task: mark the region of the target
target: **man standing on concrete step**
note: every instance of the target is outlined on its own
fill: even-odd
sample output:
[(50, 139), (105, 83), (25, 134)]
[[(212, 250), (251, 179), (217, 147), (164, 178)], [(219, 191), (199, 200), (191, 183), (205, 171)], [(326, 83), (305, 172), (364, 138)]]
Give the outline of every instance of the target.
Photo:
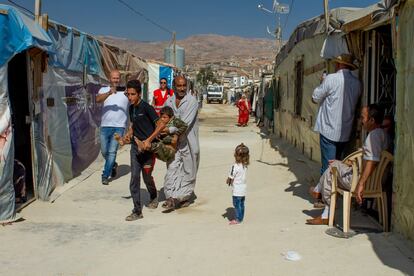
[(116, 156), (119, 144), (114, 138), (115, 133), (120, 135), (118, 136), (123, 136), (127, 121), (128, 98), (125, 96), (124, 91), (117, 91), (117, 88), (120, 82), (120, 72), (117, 70), (112, 70), (110, 74), (110, 86), (102, 87), (99, 91), (95, 101), (98, 103), (103, 103), (102, 115), (100, 132), (101, 148), (101, 152), (105, 160), (104, 168), (102, 174), (102, 185), (109, 185), (109, 177), (116, 177), (117, 169)]
[(334, 59), (336, 71), (336, 73), (327, 75), (322, 81), (321, 85), (314, 90), (312, 97), (313, 103), (319, 103), (320, 105), (314, 130), (320, 133), (320, 145), (322, 166), (320, 171), (321, 176), (328, 167), (329, 160), (340, 160), (346, 144), (350, 138), (356, 106), (361, 92), (361, 85), (359, 80), (350, 71), (357, 68), (353, 63), (353, 59), (351, 55), (347, 54), (342, 54)]

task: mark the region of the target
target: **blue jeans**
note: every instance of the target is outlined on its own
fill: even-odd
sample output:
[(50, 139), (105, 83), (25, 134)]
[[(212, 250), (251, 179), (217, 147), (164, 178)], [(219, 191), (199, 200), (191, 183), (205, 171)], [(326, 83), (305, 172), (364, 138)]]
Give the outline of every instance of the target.
[(244, 207), (245, 197), (243, 196), (233, 196), (233, 205), (235, 209), (236, 216), (236, 220), (239, 222), (242, 222), (244, 217), (244, 215), (245, 205)]
[(114, 134), (117, 133), (122, 137), (125, 129), (120, 127), (101, 127), (100, 133), (101, 147), (101, 152), (105, 160), (104, 171), (103, 169), (102, 178), (108, 179), (111, 174), (113, 168), (115, 163), (116, 157), (117, 152), (119, 144), (114, 138)]
[(346, 142), (335, 142), (328, 139), (322, 135), (320, 135), (320, 143), (321, 157), (322, 165), (320, 173), (322, 175), (328, 167), (329, 165), (329, 160), (340, 160), (342, 159), (342, 155), (346, 144)]

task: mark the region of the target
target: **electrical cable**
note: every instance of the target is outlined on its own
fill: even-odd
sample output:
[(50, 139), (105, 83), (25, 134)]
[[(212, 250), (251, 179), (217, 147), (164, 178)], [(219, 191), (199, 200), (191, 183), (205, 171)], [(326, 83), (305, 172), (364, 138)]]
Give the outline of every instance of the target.
[(9, 0), (7, 1), (9, 2), (13, 5), (21, 9), (22, 9), (27, 12), (34, 16), (34, 13), (28, 9), (24, 7), (13, 1)]
[(122, 0), (116, 0), (132, 11), (137, 14), (144, 18), (147, 21), (161, 29), (166, 32), (170, 34), (173, 34), (173, 32), (163, 26), (159, 24), (147, 17), (142, 13), (138, 11), (131, 6), (129, 4)]

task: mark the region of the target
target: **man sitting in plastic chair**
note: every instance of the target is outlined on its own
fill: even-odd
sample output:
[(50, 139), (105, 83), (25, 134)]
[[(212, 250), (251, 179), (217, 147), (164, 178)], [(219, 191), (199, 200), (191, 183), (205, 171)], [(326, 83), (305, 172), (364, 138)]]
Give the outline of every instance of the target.
[[(361, 112), (361, 119), (363, 128), (369, 133), (365, 140), (363, 147), (363, 157), (362, 172), (355, 191), (357, 201), (360, 205), (362, 202), (365, 183), (373, 172), (380, 161), (381, 151), (388, 149), (389, 141), (388, 134), (381, 127), (384, 116), (384, 112), (377, 104), (371, 104), (371, 105), (364, 107)], [(329, 168), (324, 173), (321, 177), (317, 186), (315, 187), (311, 187), (310, 192), (315, 199), (321, 198), (325, 204), (325, 207), (321, 215), (312, 219), (308, 219), (306, 223), (310, 225), (328, 225), (329, 219), (329, 211), (332, 187), (332, 174), (331, 170), (334, 166), (338, 172), (338, 184), (343, 190), (351, 190), (352, 174), (352, 163), (344, 162), (337, 160), (330, 160)]]

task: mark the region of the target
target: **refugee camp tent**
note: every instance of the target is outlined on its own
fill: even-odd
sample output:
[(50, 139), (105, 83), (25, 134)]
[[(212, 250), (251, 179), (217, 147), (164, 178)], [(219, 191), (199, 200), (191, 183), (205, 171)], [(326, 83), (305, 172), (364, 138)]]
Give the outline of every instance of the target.
[(144, 83), (148, 80), (145, 61), (124, 50), (107, 44), (83, 32), (50, 20), (47, 33), (35, 23), (33, 17), (7, 5), (0, 5), (0, 17), (1, 41), (6, 43), (0, 45), (1, 54), (0, 73), (1, 82), (0, 99), (0, 132), (6, 144), (2, 148), (3, 159), (0, 164), (1, 175), (0, 182), (0, 221), (15, 220), (14, 193), (12, 179), (14, 158), (22, 158), (27, 171), (29, 190), (34, 198), (47, 200), (55, 189), (71, 179), (79, 175), (96, 159), (100, 151), (99, 129), (101, 116), (101, 104), (97, 104), (95, 97), (101, 85), (107, 83), (110, 69), (120, 69), (123, 82), (132, 79), (137, 79)]
[(12, 116), (11, 104), (9, 100), (8, 73), (8, 62), (17, 54), (31, 48), (35, 48), (47, 51), (52, 42), (46, 33), (29, 17), (15, 9), (5, 5), (0, 5), (0, 102), (0, 221), (12, 220), (15, 216), (15, 203), (13, 181), (14, 145), (14, 136)]
[[(387, 207), (392, 208), (392, 218), (391, 229), (414, 241), (414, 201), (411, 195), (414, 191), (414, 175), (412, 171), (412, 167), (414, 152), (414, 129), (412, 120), (414, 116), (411, 105), (414, 101), (412, 92), (414, 73), (412, 69), (414, 65), (414, 57), (409, 53), (414, 41), (414, 0), (399, 1), (391, 0), (385, 0), (366, 8), (350, 11), (340, 12), (342, 17), (331, 16), (336, 27), (329, 36), (323, 35), (323, 18), (313, 19), (302, 24), (295, 31), (286, 47), (276, 59), (277, 67), (275, 73), (280, 79), (281, 106), (276, 111), (277, 124), (287, 131), (285, 135), (291, 142), (295, 139), (306, 142), (312, 158), (312, 146), (314, 159), (319, 159), (317, 155), (319, 151), (317, 135), (311, 131), (317, 106), (313, 106), (310, 102), (310, 95), (319, 82), (319, 77), (323, 70), (331, 69), (324, 59), (318, 57), (317, 54), (320, 50), (320, 57), (328, 58), (333, 55), (331, 50), (346, 49), (356, 57), (359, 67), (358, 75), (363, 82), (362, 104), (378, 103), (384, 107), (389, 115), (395, 114), (396, 127), (394, 155), (395, 160), (393, 169), (392, 194), (388, 195), (389, 203)], [(297, 85), (298, 60), (303, 60), (305, 64), (303, 70), (303, 92), (295, 95), (291, 101), (288, 100), (292, 92), (297, 93)], [(297, 95), (302, 95), (301, 116), (294, 119)], [(310, 30), (321, 30), (310, 36), (303, 35)], [(360, 146), (364, 133), (357, 133), (362, 138), (354, 146)], [(294, 82), (293, 87), (287, 82), (288, 78)], [(313, 141), (308, 140), (305, 136), (312, 137)], [(302, 26), (306, 26), (304, 31), (299, 30)], [(307, 54), (301, 44), (305, 44)], [(342, 41), (338, 41), (338, 37), (342, 37)], [(307, 120), (306, 124), (299, 122)], [(307, 37), (304, 41), (299, 38)], [(282, 118), (287, 122), (283, 123)]]
[[(333, 67), (328, 60), (342, 53), (351, 53), (353, 45), (349, 46), (348, 38), (345, 32), (339, 28), (348, 22), (357, 20), (382, 9), (380, 5), (376, 4), (365, 8), (338, 8), (330, 11), (330, 26), (329, 35), (326, 34), (325, 20), (323, 15), (308, 20), (298, 25), (276, 58), (274, 78), (278, 80), (276, 94), (280, 99), (275, 112), (275, 128), (278, 133), (300, 149), (309, 157), (314, 160), (320, 161), (319, 134), (313, 131), (317, 113), (318, 106), (312, 102), (312, 92), (320, 83), (320, 79), (324, 70), (328, 73), (333, 71)], [(358, 76), (363, 73), (355, 69), (353, 73)], [(353, 141), (349, 147), (353, 147), (359, 141)], [(360, 64), (363, 60), (357, 60)]]

